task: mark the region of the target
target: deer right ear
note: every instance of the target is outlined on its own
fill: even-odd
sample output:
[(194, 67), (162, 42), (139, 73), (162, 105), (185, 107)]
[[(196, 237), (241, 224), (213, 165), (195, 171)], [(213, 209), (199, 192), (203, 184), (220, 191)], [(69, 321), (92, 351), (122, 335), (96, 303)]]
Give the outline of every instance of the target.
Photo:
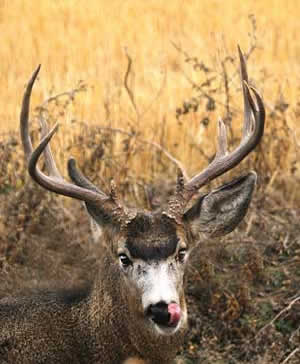
[(86, 207), (87, 210), (92, 219), (99, 225), (100, 229), (107, 226), (115, 227), (120, 225), (117, 218), (110, 213), (111, 211), (110, 212), (111, 209), (106, 208), (105, 203), (101, 206), (96, 206), (90, 203), (85, 203)]
[(204, 196), (201, 196), (198, 200), (184, 215), (184, 220), (190, 225), (192, 233), (195, 237), (200, 233), (203, 233), (211, 237), (221, 236), (231, 232), (243, 219), (248, 209), (252, 196), (257, 178), (256, 172), (252, 172), (247, 175), (236, 179), (227, 184), (226, 184)]

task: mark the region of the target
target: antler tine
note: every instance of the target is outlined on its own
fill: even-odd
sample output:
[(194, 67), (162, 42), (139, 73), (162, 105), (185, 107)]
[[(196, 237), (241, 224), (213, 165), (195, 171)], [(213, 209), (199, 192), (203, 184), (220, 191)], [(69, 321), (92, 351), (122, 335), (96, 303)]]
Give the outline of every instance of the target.
[(96, 192), (104, 197), (107, 195), (85, 177), (82, 173), (77, 167), (75, 159), (71, 157), (68, 161), (68, 172), (69, 176), (74, 183), (79, 186)]
[(35, 71), (33, 73), (27, 85), (23, 98), (20, 117), (20, 126), (21, 138), (25, 155), (26, 161), (28, 162), (30, 158), (33, 151), (33, 149), (31, 141), (29, 134), (29, 128), (28, 123), (30, 103), (30, 98), (32, 90), (33, 85), (37, 77), (40, 70), (41, 65), (39, 65)]
[(244, 117), (243, 132), (242, 134), (243, 138), (250, 134), (251, 133), (252, 125), (252, 120), (251, 109), (249, 103), (249, 99), (245, 90), (245, 84), (248, 84), (248, 76), (246, 62), (243, 54), (238, 44), (238, 48), (240, 63), (240, 73), (242, 84), (243, 95), (244, 107)]
[(98, 194), (93, 191), (87, 190), (78, 186), (76, 186), (65, 181), (63, 179), (45, 175), (37, 166), (38, 160), (53, 136), (56, 132), (58, 128), (58, 124), (56, 124), (46, 136), (42, 140), (35, 150), (32, 153), (29, 161), (28, 168), (29, 173), (34, 180), (43, 187), (55, 193), (78, 199), (86, 202), (95, 203), (103, 201), (103, 196)]
[[(57, 167), (54, 159), (52, 153), (51, 148), (49, 143), (45, 148), (44, 153), (45, 162), (47, 171), (50, 175), (59, 179), (63, 179)], [(41, 127), (41, 138), (44, 138), (49, 132), (49, 128), (47, 123), (42, 113), (41, 112), (39, 120)]]
[(237, 46), (239, 55), (240, 63), (240, 69), (241, 79), (242, 81), (246, 81), (248, 84), (248, 75), (246, 61), (242, 51), (241, 50), (241, 49), (239, 45)]
[[(75, 184), (79, 186), (96, 192), (104, 197), (107, 195), (102, 191), (84, 176), (81, 171), (77, 168), (75, 159), (71, 157), (68, 161), (68, 172), (70, 177)], [(113, 179), (111, 182), (110, 198), (119, 206), (121, 206), (120, 200), (117, 192), (117, 188), (115, 183)]]
[[(219, 121), (218, 151), (214, 160), (206, 169), (191, 179), (185, 186), (185, 197), (186, 203), (191, 198), (198, 189), (210, 181), (223, 174), (237, 165), (255, 148), (260, 141), (264, 132), (265, 110), (262, 99), (258, 92), (252, 87), (248, 86), (247, 82), (248, 78), (245, 60), (239, 48), (241, 67), (241, 73), (244, 104), (244, 134), (241, 143), (234, 151), (227, 153), (227, 146), (226, 129), (223, 122)], [(255, 103), (250, 93), (250, 89), (255, 97)], [(252, 128), (252, 120), (254, 118), (254, 124)]]
[[(28, 162), (28, 171), (32, 178), (39, 184), (45, 188), (58, 194), (75, 198), (85, 202), (103, 206), (104, 202), (109, 202), (105, 205), (108, 209), (113, 208), (114, 203), (109, 196), (94, 190), (74, 185), (63, 180), (59, 172), (58, 171), (54, 173), (54, 165), (56, 169), (55, 161), (53, 160), (53, 164), (49, 158), (50, 154), (52, 158), (53, 158), (50, 147), (48, 150), (48, 156), (47, 162), (53, 175), (49, 176), (45, 175), (37, 166), (38, 161), (41, 155), (46, 152), (48, 144), (58, 128), (57, 124), (44, 136), (37, 148), (33, 152), (32, 142), (29, 133), (28, 122), (30, 103), (31, 94), (34, 83), (40, 70), (40, 65), (31, 77), (24, 93), (20, 117), (20, 123), (21, 137), (26, 158)], [(44, 129), (43, 133), (48, 129), (47, 124), (42, 125)]]
[[(257, 90), (253, 87), (247, 85), (247, 91), (249, 95), (249, 102), (251, 106), (251, 110), (253, 111), (254, 118), (256, 124), (256, 120), (258, 120), (257, 124), (258, 123), (260, 124), (260, 128), (258, 128), (257, 133), (258, 133), (257, 138), (259, 139), (257, 143), (254, 147), (258, 144), (263, 135), (264, 131), (265, 117), (265, 110), (262, 98), (261, 97)], [(254, 93), (256, 100), (257, 107), (256, 107), (249, 90), (250, 90)], [(253, 131), (254, 135), (255, 131)]]

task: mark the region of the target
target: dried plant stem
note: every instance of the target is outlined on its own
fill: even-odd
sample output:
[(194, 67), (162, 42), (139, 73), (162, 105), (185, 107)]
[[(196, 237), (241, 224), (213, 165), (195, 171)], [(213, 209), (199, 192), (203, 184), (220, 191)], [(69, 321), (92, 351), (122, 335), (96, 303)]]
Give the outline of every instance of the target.
[(189, 177), (181, 162), (179, 161), (174, 157), (164, 148), (159, 144), (158, 143), (146, 140), (138, 140), (144, 143), (152, 146), (164, 153), (167, 158), (173, 163), (181, 170), (186, 181), (187, 179), (188, 181)]
[(127, 49), (125, 46), (125, 54), (128, 60), (127, 67), (124, 78), (124, 86), (129, 98), (132, 105), (138, 117), (139, 117), (139, 111), (137, 106), (135, 100), (134, 94), (130, 87), (128, 82), (129, 78), (132, 68), (132, 59), (129, 54)]
[(286, 364), (296, 353), (300, 351), (300, 348), (296, 348), (284, 359), (285, 360), (280, 363), (282, 364)]
[(269, 322), (263, 327), (259, 330), (255, 337), (256, 338), (268, 327), (272, 325), (275, 321), (285, 313), (289, 311), (293, 306), (296, 302), (300, 301), (300, 296), (298, 296), (294, 299), (282, 310)]
[(99, 130), (103, 130), (122, 134), (134, 138), (140, 143), (149, 145), (160, 151), (164, 153), (164, 154), (172, 163), (176, 165), (177, 168), (181, 169), (184, 177), (187, 181), (189, 178), (189, 176), (182, 164), (179, 160), (178, 160), (168, 151), (158, 143), (144, 139), (138, 137), (136, 133), (132, 132), (129, 132), (123, 129), (118, 128), (106, 127), (98, 127)]

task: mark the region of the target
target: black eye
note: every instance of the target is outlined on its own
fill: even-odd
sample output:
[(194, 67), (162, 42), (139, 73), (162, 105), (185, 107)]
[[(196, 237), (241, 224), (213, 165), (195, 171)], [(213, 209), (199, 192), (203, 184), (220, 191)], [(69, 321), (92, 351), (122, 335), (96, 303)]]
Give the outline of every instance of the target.
[(130, 260), (126, 254), (120, 254), (119, 257), (119, 259), (123, 267), (125, 268), (132, 264), (131, 260)]
[(177, 260), (181, 263), (183, 263), (185, 259), (186, 253), (187, 252), (186, 249), (183, 248), (179, 250), (176, 259), (177, 257)]

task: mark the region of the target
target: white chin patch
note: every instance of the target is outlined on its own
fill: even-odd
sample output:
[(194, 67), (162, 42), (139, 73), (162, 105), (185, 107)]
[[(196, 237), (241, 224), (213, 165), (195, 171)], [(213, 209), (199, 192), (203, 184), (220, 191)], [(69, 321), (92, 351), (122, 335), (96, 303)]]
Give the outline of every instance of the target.
[(167, 327), (156, 324), (153, 320), (150, 319), (151, 323), (151, 325), (156, 333), (159, 335), (170, 336), (175, 334), (181, 326), (181, 319), (178, 323), (176, 327)]
[(187, 313), (186, 309), (183, 309), (181, 318), (180, 319), (176, 327), (163, 327), (157, 324), (153, 321), (151, 319), (151, 322), (155, 331), (158, 335), (162, 335), (169, 336), (174, 335), (183, 325), (186, 329), (187, 325)]

